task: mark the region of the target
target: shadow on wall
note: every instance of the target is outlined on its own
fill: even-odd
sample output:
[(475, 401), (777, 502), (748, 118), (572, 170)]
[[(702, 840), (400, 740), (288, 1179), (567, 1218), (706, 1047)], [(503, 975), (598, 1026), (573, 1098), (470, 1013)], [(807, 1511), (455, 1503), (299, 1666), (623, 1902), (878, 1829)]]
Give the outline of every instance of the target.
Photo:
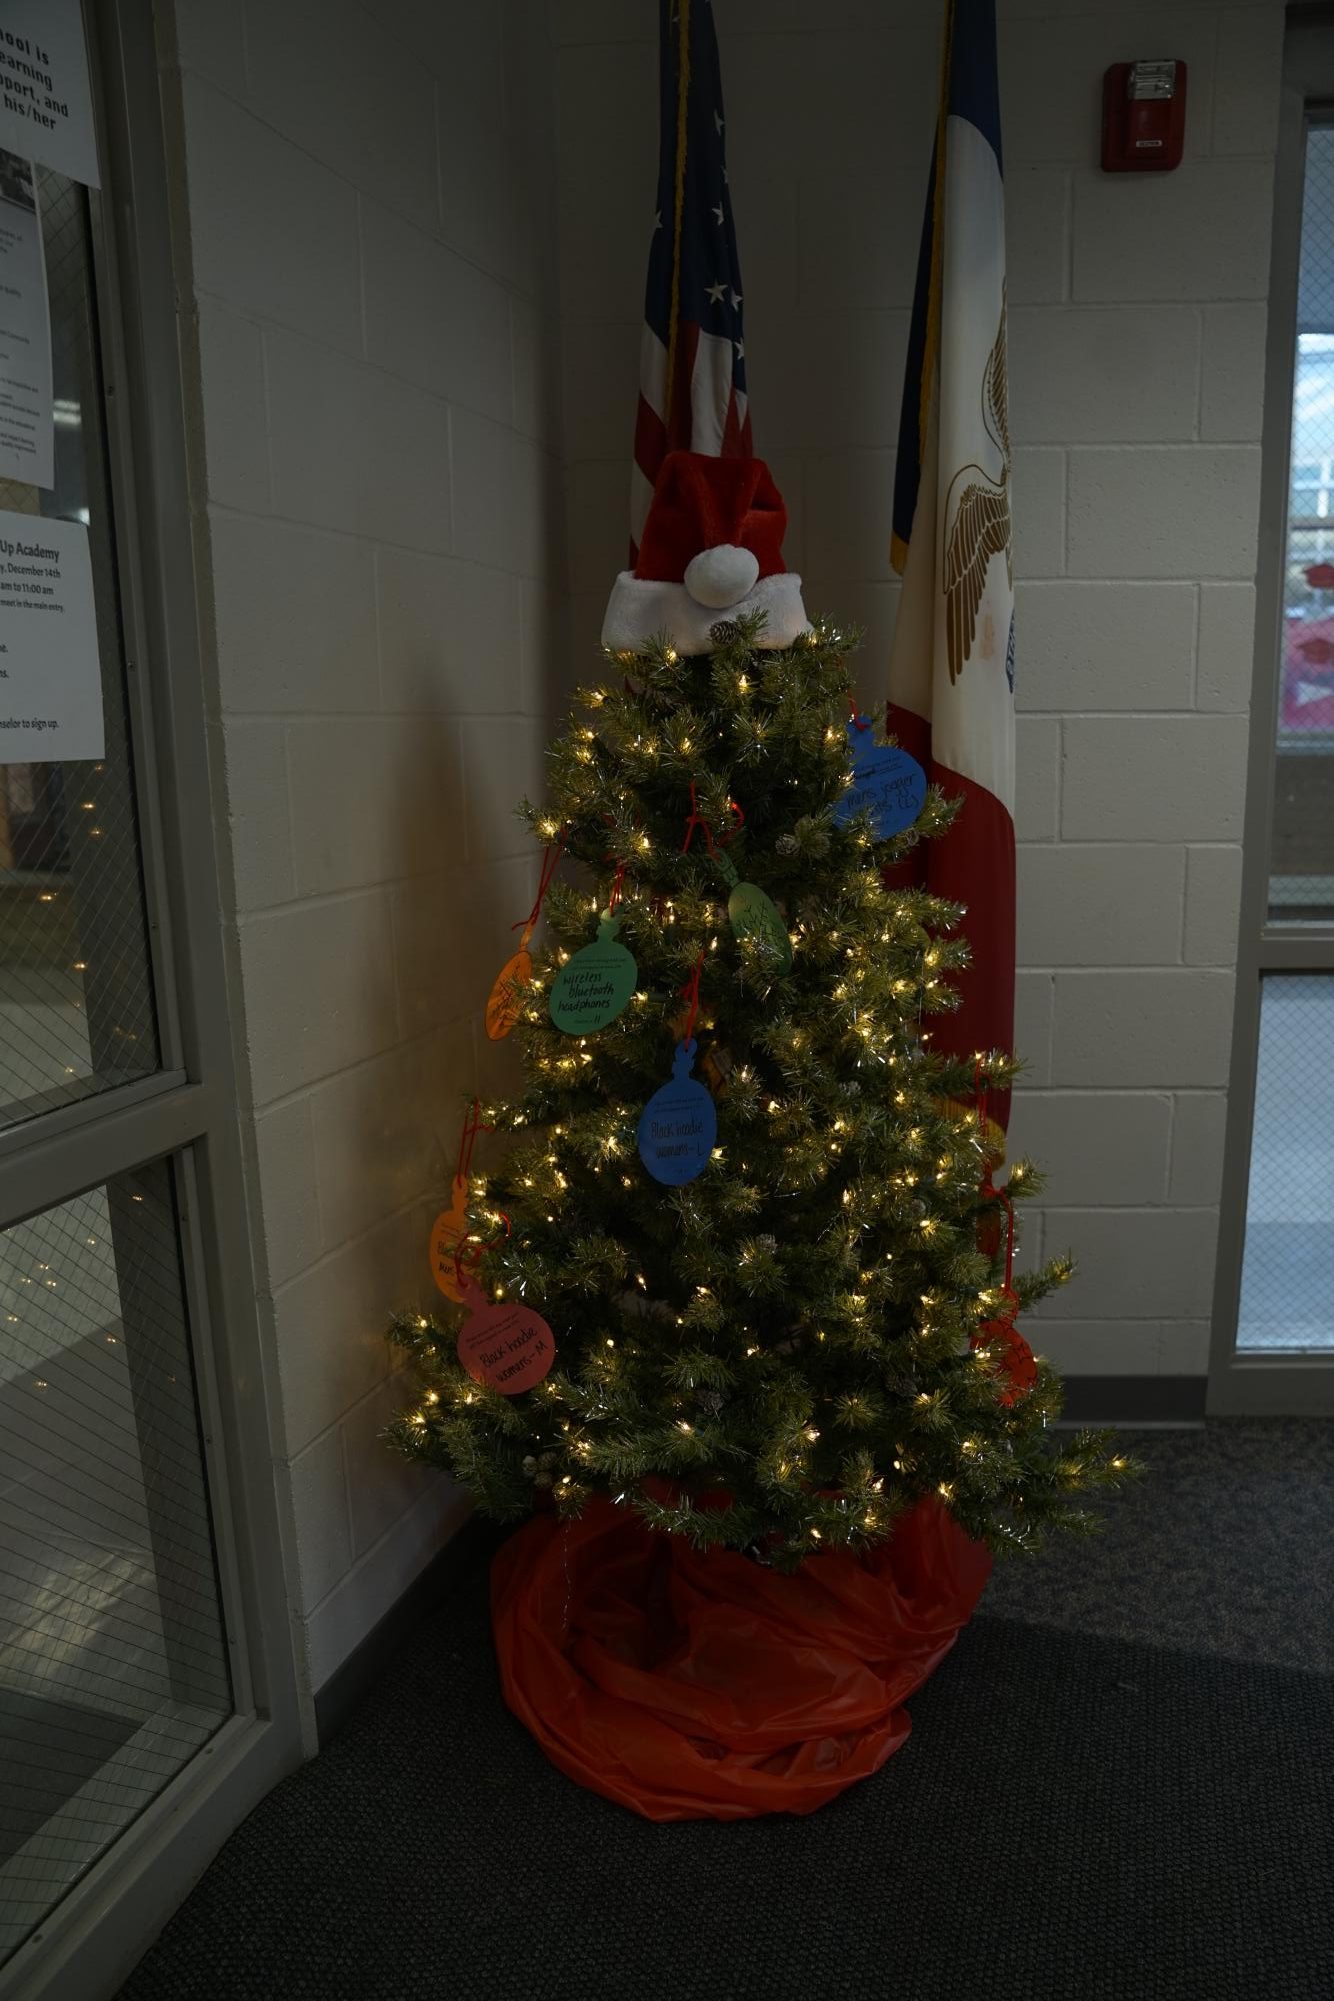
[[(512, 716), (497, 720), (498, 733), (513, 735), (512, 754), (488, 762), (479, 798), (458, 750), (459, 722), (432, 728), (448, 680), (440, 652), (420, 654), (403, 694), (425, 727), (406, 721), (396, 744), (393, 816), (398, 838), (388, 866), (399, 1045), (376, 1070), (374, 1088), (354, 1094), (340, 1142), (368, 1210), (400, 1219), (374, 1260), (381, 1288), (360, 1337), (374, 1351), (378, 1383), (345, 1420), (354, 1562), (445, 1476), (397, 1457), (380, 1442), (384, 1427), (413, 1399), (412, 1379), (396, 1349), (380, 1345), (391, 1310), (435, 1311), (442, 1303), (431, 1276), (427, 1246), (434, 1216), (448, 1203), (465, 1107), (475, 1095), (501, 1095), (516, 1086), (520, 1070), (513, 1044), (492, 1045), (485, 1036), (482, 1010), (493, 979), (518, 938), (509, 926), (529, 910), (536, 874), (531, 842), (512, 809), (531, 783), (539, 725)], [(489, 1148), (483, 1135), (475, 1165), (484, 1166)]]

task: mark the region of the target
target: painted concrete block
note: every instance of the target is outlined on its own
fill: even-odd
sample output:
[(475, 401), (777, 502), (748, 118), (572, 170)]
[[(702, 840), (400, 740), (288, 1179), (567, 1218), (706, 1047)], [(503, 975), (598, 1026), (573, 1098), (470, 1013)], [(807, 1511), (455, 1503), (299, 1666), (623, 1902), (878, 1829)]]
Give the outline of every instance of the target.
[(1062, 837), (1075, 840), (1234, 841), (1240, 838), (1244, 809), (1247, 744), (1246, 720), (1238, 716), (1072, 718), (1064, 726)]
[(1229, 972), (1195, 969), (1140, 971), (1056, 972), (1052, 1082), (1062, 1086), (1177, 1087), (1221, 1087), (1226, 1080), (1231, 1037), (1233, 982)]
[(1048, 1179), (1043, 1201), (1063, 1207), (1148, 1206), (1162, 1201), (1166, 1187), (1172, 1104), (1168, 1096), (1160, 1093), (1104, 1091), (1022, 1091), (1014, 1098), (1009, 1133), (1011, 1156), (1029, 1154)]
[(1196, 588), (1188, 583), (1054, 581), (1019, 583), (1016, 594), (1016, 701), (1023, 711), (1081, 712), (1181, 710), (1191, 707), (1196, 615)]
[(1069, 571), (1074, 576), (1125, 578), (1249, 578), (1254, 572), (1258, 512), (1259, 450), (1254, 446), (1169, 445), (1121, 448), (1076, 447), (1069, 455)]
[(1180, 963), (1186, 850), (1178, 846), (1122, 843), (1106, 844), (1066, 844), (1018, 848), (1018, 958), (1025, 966), (1170, 965)]

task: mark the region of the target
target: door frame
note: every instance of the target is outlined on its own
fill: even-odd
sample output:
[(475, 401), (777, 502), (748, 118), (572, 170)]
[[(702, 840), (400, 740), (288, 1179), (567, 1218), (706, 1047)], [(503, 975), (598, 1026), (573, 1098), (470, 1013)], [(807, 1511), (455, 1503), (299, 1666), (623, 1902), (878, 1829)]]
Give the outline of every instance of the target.
[(1334, 1350), (1328, 1357), (1236, 1350), (1255, 1109), (1262, 981), (1266, 975), (1320, 970), (1334, 975), (1334, 925), (1270, 923), (1268, 915), (1292, 422), (1306, 134), (1309, 122), (1334, 120), (1334, 10), (1324, 6), (1305, 16), (1288, 9), (1274, 182), (1258, 537), (1255, 639), (1234, 1014), (1207, 1406), (1207, 1415), (1334, 1415)]
[(232, 1016), (239, 989), (218, 916), (220, 885), (206, 695), (199, 640), (201, 592), (194, 533), (199, 418), (189, 399), (191, 337), (177, 302), (191, 293), (175, 263), (181, 239), (171, 208), (184, 172), (184, 147), (158, 78), (163, 52), (153, 0), (83, 0), (106, 189), (89, 193), (116, 560), (135, 745), (142, 846), (164, 1039), (163, 1068), (153, 1076), (34, 1124), (25, 1145), (0, 1146), (0, 1209), (33, 1211), (99, 1182), (126, 1162), (172, 1156), (202, 1439), (236, 1712), (76, 1884), (0, 1971), (0, 2001), (50, 2001), (75, 1993), (89, 2001), (113, 1993), (232, 1829), (308, 1750), (287, 1585), (293, 1543), (271, 1470), (280, 1449), (257, 1303), (244, 1174)]

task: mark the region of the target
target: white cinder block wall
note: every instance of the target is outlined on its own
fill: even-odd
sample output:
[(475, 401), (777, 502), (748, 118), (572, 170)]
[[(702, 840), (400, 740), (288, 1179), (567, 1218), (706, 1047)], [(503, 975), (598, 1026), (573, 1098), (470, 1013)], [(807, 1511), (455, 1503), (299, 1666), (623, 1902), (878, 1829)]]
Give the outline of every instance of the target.
[[(280, 1418), (280, 1477), (294, 1526), (291, 1592), (310, 1685), (318, 1689), (439, 1544), (458, 1508), (450, 1486), (396, 1465), (376, 1437), (402, 1391), (380, 1334), (386, 1307), (422, 1292), (428, 1221), (450, 1173), (460, 1092), (495, 1085), (497, 1055), (479, 1036), (479, 1005), (527, 900), (530, 861), (510, 806), (537, 787), (548, 697), (565, 675), (566, 586), (577, 664), (592, 658), (607, 588), (623, 557), (643, 273), (656, 173), (655, 0), (229, 0), (163, 0), (163, 55), (186, 176), (177, 249), (199, 404), (197, 495), (206, 681), (229, 822), (220, 898), (233, 957), (257, 1270)], [(1020, 631), (1021, 1044), (1031, 1064), (1013, 1135), (1051, 1168), (1051, 1195), (1026, 1249), (1075, 1247), (1083, 1272), (1046, 1320), (1042, 1344), (1071, 1371), (1201, 1373), (1211, 1290), (1233, 963), (1251, 631), (1270, 181), (1282, 33), (1282, 5), (1127, 7), (1105, 0), (1002, 0)], [(813, 605), (866, 624), (863, 691), (879, 701), (896, 597), (887, 557), (897, 402), (935, 93), (939, 18), (930, 0), (718, 0), (757, 446), (774, 463), (792, 514), (789, 553)], [(1187, 162), (1175, 176), (1108, 180), (1096, 170), (1099, 80), (1109, 61), (1169, 53), (1190, 63)]]
[(206, 588), (204, 650), (231, 833), (221, 904), (234, 956), (257, 1272), (282, 1428), (279, 1475), (295, 1517), (292, 1599), (311, 1687), (318, 1688), (412, 1579), (460, 1510), (455, 1489), (390, 1457), (377, 1434), (408, 1393), (382, 1336), (390, 1308), (429, 1294), (428, 1227), (452, 1171), (461, 1091), (496, 1088), (495, 1053), (479, 1033), (481, 1005), (530, 897), (530, 842), (512, 817), (513, 802), (538, 784), (549, 651), (562, 630), (564, 561), (554, 399), (547, 22), (540, 4), (426, 0), (176, 0), (179, 76), (164, 20), (168, 101), (178, 92), (187, 181), (180, 253), (188, 351), (196, 318), (203, 421), (198, 536)]
[[(1119, 0), (1000, 0), (1018, 592), (1020, 918), (1018, 1042), (1030, 1065), (1011, 1136), (1051, 1170), (1045, 1211), (1029, 1222), (1025, 1255), (1074, 1248), (1080, 1276), (1044, 1310), (1040, 1344), (1068, 1372), (1201, 1375), (1206, 1367), (1232, 1002), (1252, 633), (1265, 304), (1283, 15), (1281, 4), (1134, 6)], [(805, 573), (807, 605), (866, 625), (860, 680), (868, 702), (882, 702), (896, 594), (887, 556), (897, 411), (937, 86), (940, 10), (926, 0), (714, 0), (722, 48), (729, 170), (745, 289), (747, 364), (757, 450), (774, 465), (790, 509), (789, 564)], [(638, 330), (656, 161), (655, 0), (554, 0), (566, 448), (574, 645), (595, 639), (609, 578), (622, 559)], [(1102, 74), (1110, 62), (1162, 55), (1188, 62), (1187, 159), (1175, 174), (1107, 177), (1097, 169)]]

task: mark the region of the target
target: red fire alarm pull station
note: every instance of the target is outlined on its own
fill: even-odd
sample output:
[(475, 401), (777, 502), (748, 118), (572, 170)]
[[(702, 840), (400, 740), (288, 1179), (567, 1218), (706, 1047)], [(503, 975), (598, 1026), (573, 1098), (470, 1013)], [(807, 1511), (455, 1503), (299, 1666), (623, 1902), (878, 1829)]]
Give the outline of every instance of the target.
[(1158, 59), (1111, 65), (1104, 77), (1101, 167), (1107, 172), (1164, 171), (1178, 167), (1183, 153), (1186, 94), (1186, 63), (1180, 60)]

